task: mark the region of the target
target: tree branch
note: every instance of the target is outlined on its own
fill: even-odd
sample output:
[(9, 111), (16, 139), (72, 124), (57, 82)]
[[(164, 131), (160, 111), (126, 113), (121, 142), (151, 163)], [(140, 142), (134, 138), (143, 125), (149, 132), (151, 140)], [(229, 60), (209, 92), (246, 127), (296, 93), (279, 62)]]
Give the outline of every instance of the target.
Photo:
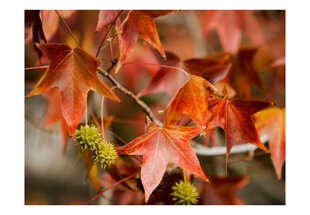
[(150, 119), (151, 121), (160, 126), (162, 126), (162, 123), (155, 117), (150, 109), (146, 104), (130, 91), (125, 88), (117, 81), (106, 71), (103, 68), (99, 67), (98, 66), (98, 70), (100, 74), (107, 78), (112, 82), (116, 89), (117, 89), (126, 95), (132, 98), (135, 103), (143, 110)]
[[(193, 144), (192, 147), (195, 153), (199, 155), (206, 156), (211, 156), (226, 155), (226, 146), (208, 147), (196, 143), (192, 141)], [(258, 147), (250, 143), (244, 143), (246, 144), (237, 145), (232, 147), (230, 154), (242, 153), (244, 152), (253, 151), (257, 149)], [(267, 136), (264, 135), (260, 137), (262, 143), (266, 143), (268, 140)]]

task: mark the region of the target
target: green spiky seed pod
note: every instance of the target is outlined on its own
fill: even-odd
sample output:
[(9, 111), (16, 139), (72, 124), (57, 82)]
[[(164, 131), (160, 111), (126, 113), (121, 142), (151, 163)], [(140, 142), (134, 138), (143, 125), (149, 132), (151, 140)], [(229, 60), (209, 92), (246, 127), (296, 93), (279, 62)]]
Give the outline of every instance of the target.
[(113, 143), (106, 141), (105, 140), (99, 143), (97, 148), (93, 153), (93, 158), (94, 162), (98, 164), (103, 168), (105, 169), (105, 168), (110, 166), (115, 163), (115, 161), (118, 155), (114, 147)]
[(102, 140), (99, 129), (94, 125), (88, 126), (90, 125), (84, 125), (86, 126), (81, 126), (80, 129), (75, 130), (75, 138), (76, 142), (80, 145), (82, 151), (87, 150), (92, 152), (93, 151), (97, 149), (97, 146)]
[(175, 201), (175, 204), (180, 205), (191, 205), (196, 204), (198, 203), (199, 195), (197, 188), (190, 183), (188, 183), (184, 181), (180, 181), (180, 182), (175, 184), (172, 188), (173, 192), (171, 195), (173, 196), (173, 201)]

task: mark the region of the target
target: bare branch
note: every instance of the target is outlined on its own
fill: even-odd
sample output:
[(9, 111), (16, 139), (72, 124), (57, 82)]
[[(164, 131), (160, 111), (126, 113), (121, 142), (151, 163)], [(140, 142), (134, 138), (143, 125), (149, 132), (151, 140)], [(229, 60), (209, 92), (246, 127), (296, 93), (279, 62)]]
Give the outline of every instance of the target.
[(111, 75), (102, 68), (98, 66), (98, 70), (100, 74), (107, 78), (112, 82), (116, 89), (117, 89), (126, 95), (132, 98), (135, 102), (146, 114), (154, 123), (160, 125), (158, 126), (162, 126), (162, 123), (155, 117), (150, 109), (146, 104), (130, 91), (125, 88), (119, 84), (119, 82), (114, 79)]

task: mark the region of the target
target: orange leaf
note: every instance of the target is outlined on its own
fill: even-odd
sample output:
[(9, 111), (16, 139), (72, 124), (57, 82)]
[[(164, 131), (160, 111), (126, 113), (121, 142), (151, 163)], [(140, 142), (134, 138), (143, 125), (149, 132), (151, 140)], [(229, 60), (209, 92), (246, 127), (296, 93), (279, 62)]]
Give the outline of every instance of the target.
[(197, 127), (187, 127), (172, 125), (166, 125), (163, 127), (151, 123), (145, 134), (136, 138), (126, 145), (122, 147), (118, 148), (118, 152), (131, 155), (143, 155), (143, 162), (141, 172), (142, 183), (145, 191), (145, 201), (148, 201), (151, 194), (159, 184), (165, 172), (168, 163), (171, 162), (190, 173), (200, 176), (204, 180), (208, 181), (200, 166), (199, 162), (195, 154), (189, 145), (188, 141), (200, 133), (205, 128), (201, 126)]
[(276, 172), (278, 178), (281, 178), (282, 167), (284, 163), (285, 159), (285, 108), (281, 109), (277, 107), (272, 107), (265, 110), (263, 110), (255, 114), (254, 116), (256, 120), (255, 125), (261, 135), (266, 134), (268, 137), (269, 146), (271, 154), (271, 159)]
[(217, 92), (216, 88), (206, 80), (200, 77), (194, 75), (190, 75), (185, 82), (185, 83), (179, 90), (175, 96), (171, 101), (170, 105), (169, 105), (165, 120), (165, 124), (176, 124), (184, 113), (187, 115), (194, 121), (196, 125), (201, 126), (206, 125), (208, 114), (208, 101), (213, 98), (212, 92)]
[(36, 96), (43, 93), (47, 90), (56, 87), (60, 89), (61, 105), (62, 112), (68, 126), (70, 135), (72, 135), (76, 127), (79, 123), (84, 113), (87, 95), (87, 92), (91, 89), (107, 97), (116, 101), (120, 101), (110, 88), (103, 83), (99, 78), (96, 73), (97, 68), (100, 64), (100, 60), (88, 54), (83, 50), (79, 48), (72, 49), (68, 46), (64, 44), (50, 43), (52, 44), (37, 44), (38, 48), (51, 60), (50, 64), (46, 71), (34, 88), (26, 97)]

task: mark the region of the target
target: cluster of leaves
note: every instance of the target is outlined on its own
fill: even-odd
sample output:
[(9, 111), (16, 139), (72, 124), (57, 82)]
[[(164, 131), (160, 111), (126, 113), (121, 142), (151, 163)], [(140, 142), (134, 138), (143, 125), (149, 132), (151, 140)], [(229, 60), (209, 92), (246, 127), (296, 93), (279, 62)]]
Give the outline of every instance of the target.
[[(221, 127), (225, 131), (226, 145), (226, 160), (233, 146), (245, 143), (251, 143), (266, 152), (270, 152), (272, 161), (279, 179), (285, 158), (285, 108), (273, 107), (272, 101), (261, 101), (251, 99), (251, 85), (255, 85), (263, 92), (267, 92), (258, 73), (252, 62), (258, 48), (240, 48), (243, 32), (256, 46), (263, 46), (265, 40), (253, 11), (207, 11), (205, 17), (202, 33), (207, 35), (213, 28), (217, 30), (223, 51), (203, 58), (194, 58), (182, 60), (175, 54), (163, 49), (154, 21), (156, 17), (179, 12), (175, 11), (99, 11), (99, 15), (96, 31), (99, 32), (109, 25), (106, 36), (114, 25), (115, 27), (109, 40), (111, 49), (117, 37), (119, 51), (117, 58), (111, 55), (111, 64), (104, 76), (111, 77), (110, 71), (117, 73), (125, 67), (126, 63), (136, 47), (138, 36), (148, 43), (153, 49), (150, 54), (155, 57), (156, 65), (160, 67), (153, 73), (149, 81), (137, 96), (126, 93), (142, 103), (141, 96), (166, 92), (171, 100), (166, 106), (164, 118), (161, 122), (153, 119), (150, 110), (143, 109), (153, 122), (147, 117), (146, 131), (125, 145), (117, 148), (118, 153), (132, 155), (142, 155), (143, 159), (140, 173), (145, 195), (145, 201), (148, 201), (152, 193), (160, 183), (170, 162), (175, 164), (188, 174), (196, 175), (205, 181), (209, 181), (201, 167), (198, 159), (191, 147), (189, 141), (198, 135), (210, 132), (217, 127)], [(88, 90), (92, 90), (116, 102), (121, 102), (120, 97), (98, 77), (97, 71), (102, 62), (96, 57), (89, 54), (79, 46), (73, 49), (68, 45), (57, 43), (50, 43), (46, 41), (39, 12), (26, 12), (26, 18), (32, 25), (34, 46), (40, 59), (42, 55), (47, 57), (50, 62), (47, 69), (30, 93), (25, 97), (30, 97), (42, 94), (49, 100), (49, 107), (54, 106), (58, 109), (48, 109), (44, 125), (49, 125), (60, 119), (62, 127), (64, 151), (67, 141), (67, 137), (73, 135), (74, 131), (81, 122), (86, 106)], [(197, 203), (198, 193), (192, 185), (181, 182), (174, 187), (186, 187), (186, 193), (192, 192), (190, 200), (178, 200), (180, 204)], [(269, 149), (260, 141), (260, 135), (268, 135)], [(83, 145), (82, 150), (91, 145), (79, 140), (82, 131), (76, 132), (77, 141)], [(173, 188), (175, 198), (185, 194)], [(102, 156), (98, 154), (94, 161), (102, 162)], [(283, 67), (283, 61), (275, 65)], [(120, 85), (114, 83), (119, 89)], [(187, 126), (192, 122), (193, 126)]]

